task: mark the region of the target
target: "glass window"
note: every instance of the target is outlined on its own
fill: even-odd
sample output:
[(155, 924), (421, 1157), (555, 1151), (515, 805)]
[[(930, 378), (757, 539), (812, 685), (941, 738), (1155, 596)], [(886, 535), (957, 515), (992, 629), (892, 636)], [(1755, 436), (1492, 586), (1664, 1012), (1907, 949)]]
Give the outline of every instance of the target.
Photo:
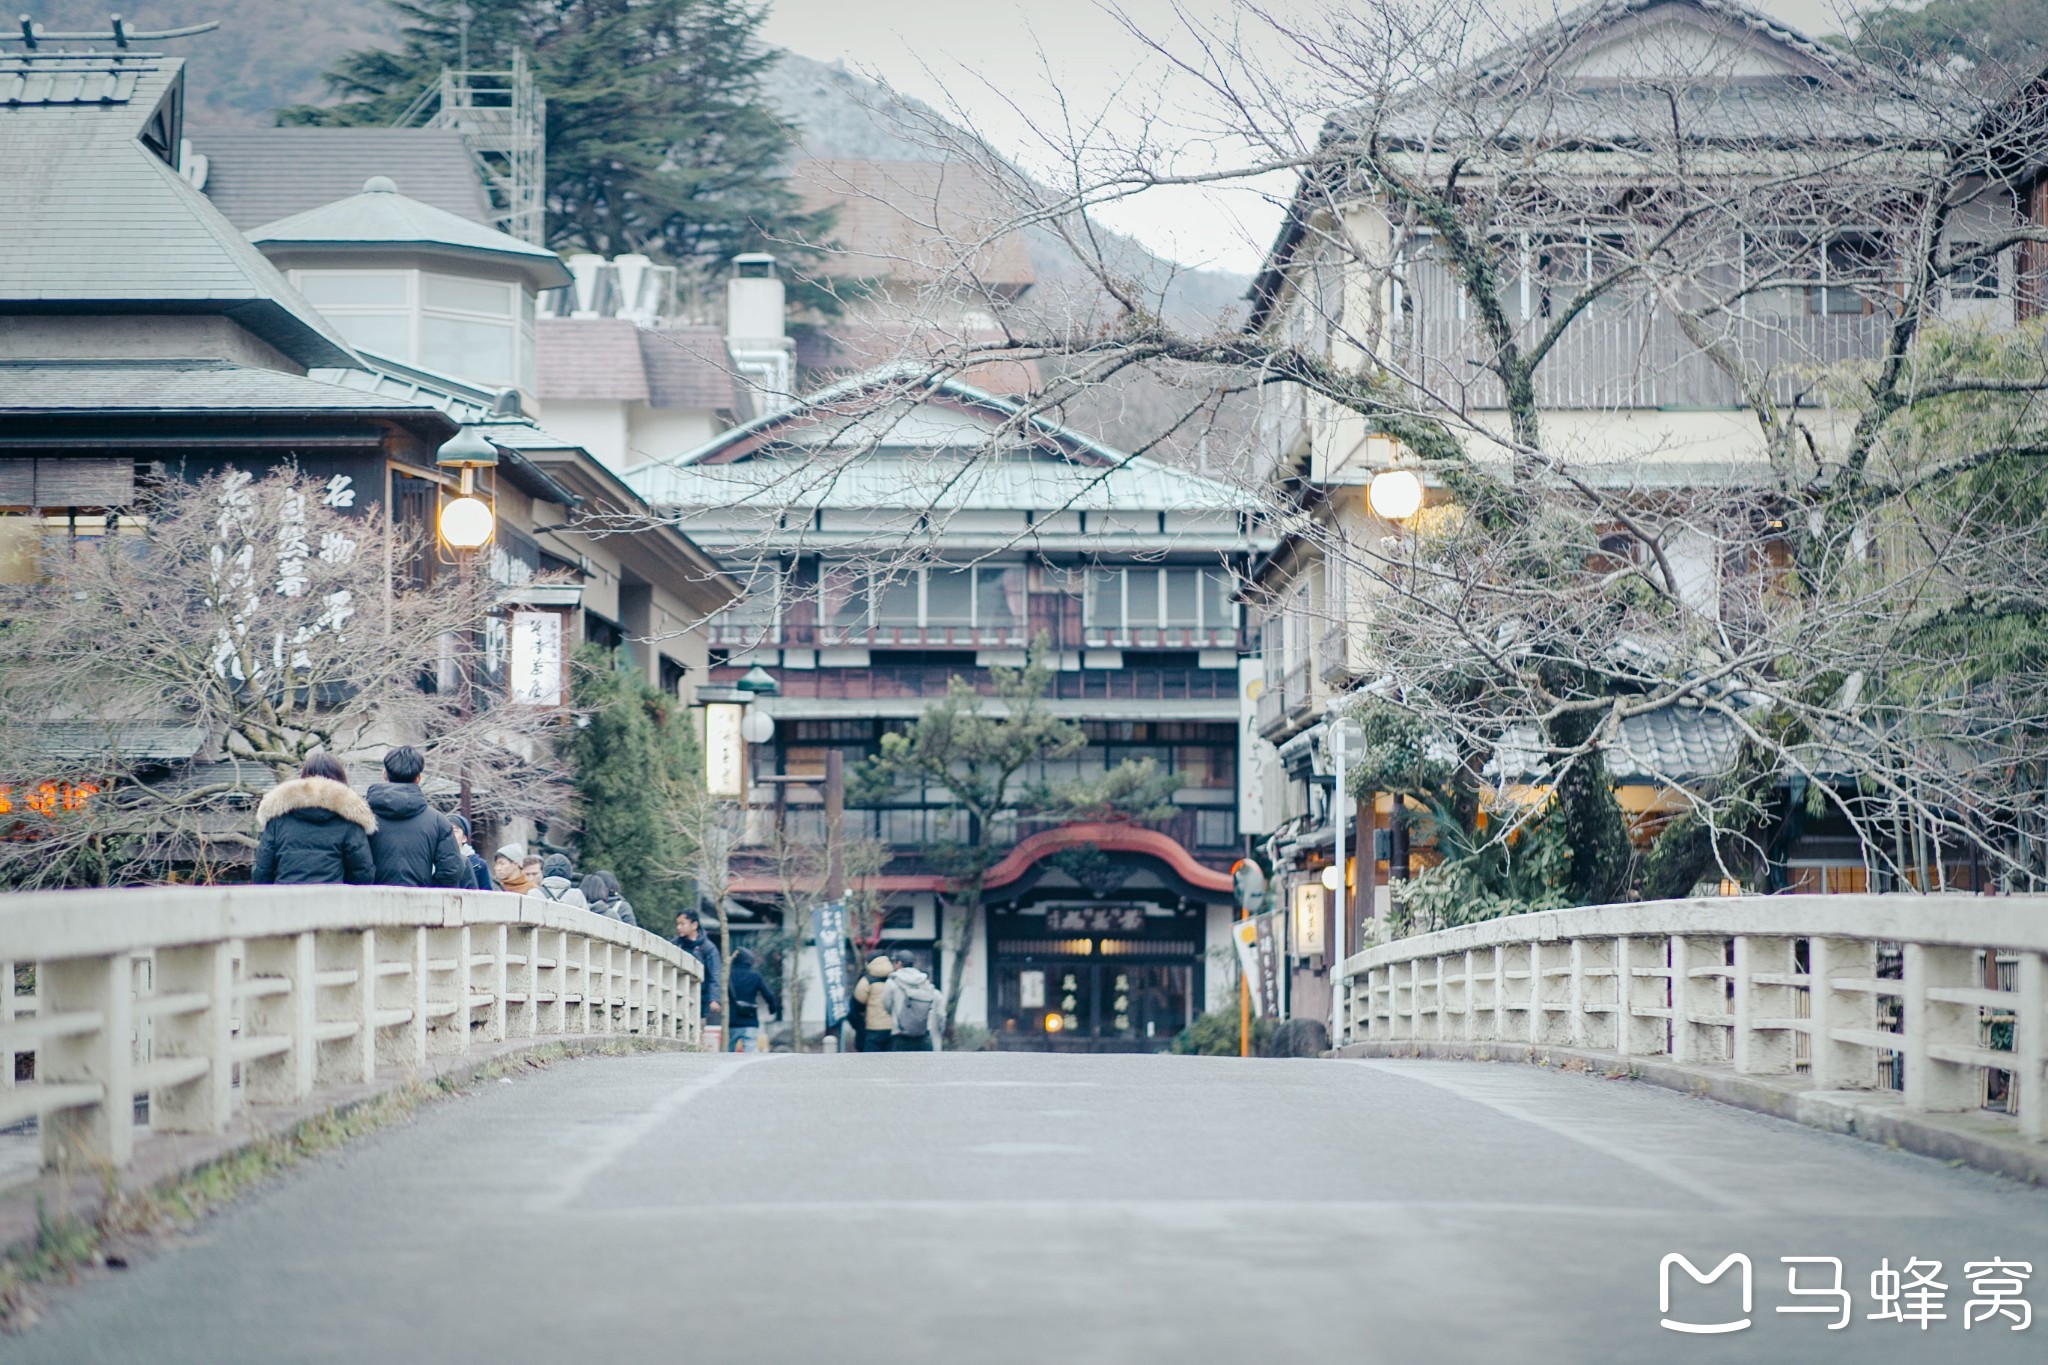
[(511, 324), (464, 320), (427, 315), (422, 318), (419, 364), (428, 369), (482, 382), (512, 382), (515, 378), (513, 362), (513, 333)]
[(821, 582), (822, 615), (834, 625), (855, 627), (864, 625), (867, 621), (869, 606), (868, 580), (864, 571), (846, 566), (830, 566), (823, 571)]
[(337, 313), (330, 316), (330, 321), (352, 347), (389, 359), (410, 363), (412, 357), (409, 313)]
[(1127, 616), (1126, 625), (1132, 627), (1150, 627), (1160, 624), (1160, 571), (1155, 569), (1134, 569), (1127, 570), (1126, 608)]
[(409, 308), (408, 279), (405, 272), (375, 272), (335, 271), (331, 272), (303, 272), (297, 276), (297, 287), (307, 300), (319, 308), (338, 307)]
[(515, 285), (503, 282), (430, 274), (422, 274), (422, 302), (424, 307), (503, 317), (513, 317)]
[(973, 604), (973, 570), (964, 568), (958, 569), (936, 568), (928, 573), (926, 604), (926, 623), (935, 626), (963, 626), (971, 624)]
[(1232, 580), (1229, 574), (1214, 570), (1204, 570), (1201, 575), (1200, 586), (1202, 624), (1210, 629), (1229, 628), (1235, 625), (1235, 605), (1230, 599)]
[(1227, 809), (1204, 809), (1196, 811), (1196, 842), (1199, 847), (1210, 848), (1226, 847), (1237, 843), (1235, 812)]
[(875, 605), (877, 624), (895, 626), (919, 626), (919, 572), (913, 570), (898, 574), (878, 586)]
[(1088, 571), (1086, 594), (1086, 626), (1119, 630), (1124, 625), (1123, 608), (1123, 571), (1116, 569), (1093, 569)]
[(985, 566), (975, 569), (977, 621), (984, 626), (1005, 624), (1017, 620), (1024, 605), (1025, 585), (1025, 570), (1021, 567)]
[(1166, 615), (1164, 624), (1175, 626), (1194, 626), (1200, 623), (1198, 617), (1202, 570), (1174, 568), (1165, 571), (1166, 596)]

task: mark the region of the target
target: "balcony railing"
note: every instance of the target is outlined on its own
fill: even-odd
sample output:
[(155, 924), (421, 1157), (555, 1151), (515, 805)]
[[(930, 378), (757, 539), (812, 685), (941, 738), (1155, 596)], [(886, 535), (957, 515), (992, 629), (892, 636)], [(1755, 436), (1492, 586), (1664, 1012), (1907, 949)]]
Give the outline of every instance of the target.
[[(931, 664), (809, 670), (783, 669), (778, 679), (780, 697), (811, 700), (887, 700), (940, 698), (946, 694), (951, 677), (958, 676), (983, 693), (993, 689), (989, 670)], [(1237, 695), (1235, 670), (1127, 667), (1052, 673), (1047, 696), (1058, 701), (1188, 701), (1231, 700)], [(731, 685), (745, 671), (735, 666), (712, 669), (713, 685)]]

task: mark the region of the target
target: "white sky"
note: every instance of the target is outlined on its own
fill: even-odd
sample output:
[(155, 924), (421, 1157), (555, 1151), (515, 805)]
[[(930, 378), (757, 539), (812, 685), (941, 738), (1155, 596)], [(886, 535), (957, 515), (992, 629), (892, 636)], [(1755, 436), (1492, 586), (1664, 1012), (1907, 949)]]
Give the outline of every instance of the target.
[[(773, 0), (764, 35), (768, 42), (876, 77), (943, 110), (962, 109), (977, 132), (1028, 166), (1041, 162), (1031, 126), (1057, 122), (1056, 87), (1088, 116), (1104, 111), (1111, 132), (1135, 129), (1138, 107), (1173, 87), (1166, 63), (1134, 38), (1097, 0)], [(1104, 221), (1137, 237), (1159, 254), (1190, 264), (1253, 272), (1280, 219), (1269, 197), (1287, 191), (1277, 182), (1264, 192), (1154, 191), (1104, 212)], [(1173, 33), (1179, 11), (1211, 24), (1233, 11), (1227, 0), (1120, 0), (1121, 11), (1150, 34)], [(1763, 0), (1759, 7), (1812, 34), (1840, 31), (1838, 0)], [(1306, 24), (1327, 8), (1326, 0), (1267, 0), (1271, 13)], [(1250, 40), (1274, 62), (1285, 62), (1284, 43), (1268, 31)], [(1518, 3), (1551, 12), (1547, 0), (1509, 0)]]

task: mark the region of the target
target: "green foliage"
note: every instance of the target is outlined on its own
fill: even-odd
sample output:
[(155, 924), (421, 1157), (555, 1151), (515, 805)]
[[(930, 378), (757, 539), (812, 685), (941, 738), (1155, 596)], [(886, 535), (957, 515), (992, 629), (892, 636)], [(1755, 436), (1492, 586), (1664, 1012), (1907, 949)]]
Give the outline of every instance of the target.
[(691, 885), (675, 874), (685, 861), (674, 811), (700, 783), (701, 759), (693, 729), (681, 702), (625, 670), (617, 654), (589, 644), (576, 651), (571, 702), (589, 723), (566, 732), (559, 746), (562, 757), (573, 766), (583, 823), (578, 839), (580, 869), (614, 871), (642, 926), (665, 937), (672, 934), (675, 912), (686, 903)]
[[(1205, 1012), (1172, 1039), (1169, 1050), (1176, 1055), (1235, 1056), (1240, 1055), (1240, 1009), (1234, 1005), (1228, 1008)], [(1275, 1028), (1274, 1021), (1255, 1015), (1251, 1022), (1251, 1053), (1262, 1056)]]
[(1373, 792), (1395, 793), (1429, 799), (1448, 790), (1455, 772), (1455, 753), (1415, 715), (1381, 699), (1367, 698), (1349, 713), (1363, 737), (1359, 753), (1351, 757), (1347, 774), (1354, 797)]
[[(777, 171), (796, 146), (796, 131), (767, 100), (761, 82), (778, 55), (757, 39), (765, 11), (739, 0), (468, 0), (467, 54), (472, 68), (503, 69), (518, 50), (530, 57), (538, 90), (546, 98), (547, 244), (608, 254), (636, 251), (717, 276), (734, 253), (770, 249), (785, 259), (817, 257), (797, 244), (821, 242), (829, 231), (831, 215), (808, 213)], [(297, 106), (278, 111), (281, 124), (389, 126), (462, 55), (461, 0), (384, 0), (403, 22), (398, 49), (366, 47), (343, 56), (324, 78), (341, 103)], [(831, 294), (799, 284), (796, 301), (821, 312), (836, 311)]]
[(1175, 812), (1173, 797), (1180, 788), (1181, 778), (1161, 768), (1152, 757), (1124, 761), (1094, 777), (1080, 779), (1064, 784), (1034, 784), (1026, 789), (1020, 803), (1038, 813), (1034, 818), (1056, 822), (1104, 822), (1165, 819)]
[(1560, 908), (1574, 903), (1569, 887), (1573, 855), (1564, 822), (1554, 805), (1532, 817), (1509, 841), (1482, 837), (1454, 822), (1436, 822), (1431, 828), (1444, 861), (1417, 874), (1400, 892), (1389, 926), (1397, 937), (1538, 910)]
[(1856, 14), (1849, 45), (1863, 58), (1901, 70), (1954, 66), (2012, 78), (2033, 73), (2048, 56), (2048, 0), (1929, 0), (1924, 5), (1882, 5)]

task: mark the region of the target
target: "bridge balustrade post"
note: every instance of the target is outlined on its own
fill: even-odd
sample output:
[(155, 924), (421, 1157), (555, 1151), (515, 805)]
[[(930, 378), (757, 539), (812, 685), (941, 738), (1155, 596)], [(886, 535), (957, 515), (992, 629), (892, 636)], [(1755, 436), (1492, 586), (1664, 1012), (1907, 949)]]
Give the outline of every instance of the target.
[(1975, 1064), (1947, 1060), (1935, 1054), (1938, 1048), (1981, 1048), (1978, 1007), (1934, 999), (1929, 992), (1939, 988), (1969, 988), (1981, 985), (1975, 949), (1908, 943), (1904, 945), (1903, 1014), (1905, 1064), (1904, 1097), (1907, 1108), (1927, 1112), (1956, 1112), (1977, 1109), (1982, 1099), (1981, 1070)]
[(376, 937), (377, 973), (376, 995), (378, 1030), (375, 1051), (377, 1063), (414, 1076), (424, 1068), (427, 1054), (427, 938), (423, 927), (382, 930)]
[(479, 989), (490, 998), (482, 1007), (485, 1013), (480, 1032), (483, 1042), (503, 1042), (507, 1035), (508, 1007), (507, 1000), (510, 978), (507, 960), (509, 931), (503, 922), (474, 926), (470, 930), (472, 948), (477, 947), (480, 939), (483, 952), (472, 957), (472, 965), (482, 967), (484, 975)]
[[(156, 988), (160, 995), (202, 994), (208, 1003), (200, 1010), (175, 1012), (158, 1018), (154, 1053), (159, 1060), (205, 1058), (208, 1070), (197, 1078), (151, 1089), (149, 1110), (150, 1128), (160, 1132), (217, 1133), (225, 1130), (232, 1116), (232, 1031), (230, 1023), (233, 986), (232, 960), (226, 942), (160, 949), (156, 954)], [(4, 984), (10, 992), (13, 984), (9, 977)]]
[(1595, 1050), (1608, 1050), (1618, 1046), (1620, 989), (1616, 972), (1616, 939), (1601, 937), (1574, 937), (1570, 943), (1570, 1010), (1568, 1021), (1572, 1046)]
[(1734, 1007), (1733, 1065), (1739, 1074), (1786, 1074), (1795, 1070), (1795, 1038), (1788, 1025), (1793, 1013), (1793, 996), (1797, 988), (1784, 979), (1795, 973), (1794, 941), (1788, 937), (1740, 935), (1734, 939), (1733, 987)]
[(427, 930), (426, 1013), (428, 1021), (427, 1053), (434, 1056), (462, 1055), (468, 1052), (470, 1039), (470, 1000), (469, 995), (470, 959), (469, 929), (466, 925), (452, 928), (431, 928)]
[(314, 1088), (317, 1056), (316, 934), (308, 932), (288, 936), (247, 939), (244, 954), (244, 989), (249, 993), (243, 1008), (243, 1041), (276, 1040), (283, 1046), (245, 1059), (242, 1072), (244, 1092), (251, 1103), (294, 1103), (309, 1097)]
[(570, 949), (572, 968), (577, 986), (575, 1007), (565, 1027), (567, 1031), (586, 1035), (592, 1032), (593, 946), (591, 939), (579, 935), (573, 939)]
[(1659, 1055), (1664, 1052), (1664, 1019), (1657, 1014), (1638, 1014), (1639, 1010), (1663, 1011), (1662, 1001), (1656, 999), (1654, 987), (1646, 988), (1643, 983), (1657, 981), (1667, 943), (1663, 939), (1624, 935), (1614, 940), (1614, 959), (1616, 1007), (1615, 1026), (1616, 1050), (1625, 1056)]
[(1491, 963), (1492, 986), (1491, 1003), (1483, 1036), (1486, 1041), (1502, 1041), (1509, 1035), (1507, 984), (1508, 952), (1504, 946), (1496, 945), (1489, 952)]
[(566, 1032), (569, 967), (568, 961), (569, 941), (565, 931), (544, 928), (536, 930), (536, 979), (539, 984), (536, 1028), (538, 1035), (559, 1036)]
[(1572, 948), (1569, 941), (1533, 941), (1531, 947), (1532, 972), (1537, 993), (1536, 1026), (1539, 1034), (1534, 1041), (1540, 1045), (1569, 1046), (1573, 1037), (1572, 1002), (1573, 980)]
[(374, 932), (326, 932), (315, 935), (316, 980), (315, 999), (316, 1028), (322, 1038), (316, 1044), (314, 1080), (315, 1086), (368, 1084), (375, 1079), (375, 1023), (370, 1003), (375, 993), (376, 950)]
[(1681, 935), (1671, 938), (1672, 1039), (1674, 1060), (1696, 1065), (1716, 1065), (1728, 1060), (1726, 1035), (1719, 1026), (1705, 1021), (1727, 1017), (1726, 986), (1727, 941), (1724, 937)]
[(507, 995), (506, 1034), (510, 1038), (531, 1039), (536, 1035), (540, 973), (537, 961), (540, 947), (538, 930), (532, 925), (513, 924), (506, 927), (507, 971), (505, 981)]
[(2021, 1138), (2032, 1141), (2048, 1140), (2048, 1075), (2048, 1030), (2048, 963), (2041, 952), (2021, 951), (2017, 958), (2015, 988), (2018, 998), (2013, 1041), (2014, 1072), (2019, 1108), (2017, 1119)]
[(54, 1086), (78, 1085), (99, 1087), (101, 1099), (45, 1113), (40, 1124), (43, 1165), (102, 1161), (117, 1167), (127, 1164), (133, 1152), (133, 1011), (131, 954), (121, 953), (106, 957), (43, 961), (37, 968), (39, 1017), (46, 1019), (71, 1012), (96, 1014), (98, 1026), (65, 1036), (45, 1038), (36, 1051), (37, 1081)]
[(1840, 990), (1833, 983), (1839, 980), (1872, 981), (1877, 977), (1877, 944), (1870, 940), (1815, 937), (1809, 939), (1809, 1012), (1811, 1023), (1810, 1069), (1814, 1087), (1830, 1090), (1875, 1088), (1877, 1081), (1877, 1050), (1862, 1043), (1841, 1041), (1833, 1037), (1835, 1030), (1855, 1030), (1866, 1034), (1878, 1031), (1877, 996), (1868, 990)]
[(1446, 954), (1434, 954), (1431, 960), (1431, 979), (1430, 991), (1433, 1009), (1432, 1034), (1437, 1041), (1445, 1041), (1449, 1036), (1449, 1025), (1452, 1003), (1450, 999), (1453, 983), (1446, 970)]

